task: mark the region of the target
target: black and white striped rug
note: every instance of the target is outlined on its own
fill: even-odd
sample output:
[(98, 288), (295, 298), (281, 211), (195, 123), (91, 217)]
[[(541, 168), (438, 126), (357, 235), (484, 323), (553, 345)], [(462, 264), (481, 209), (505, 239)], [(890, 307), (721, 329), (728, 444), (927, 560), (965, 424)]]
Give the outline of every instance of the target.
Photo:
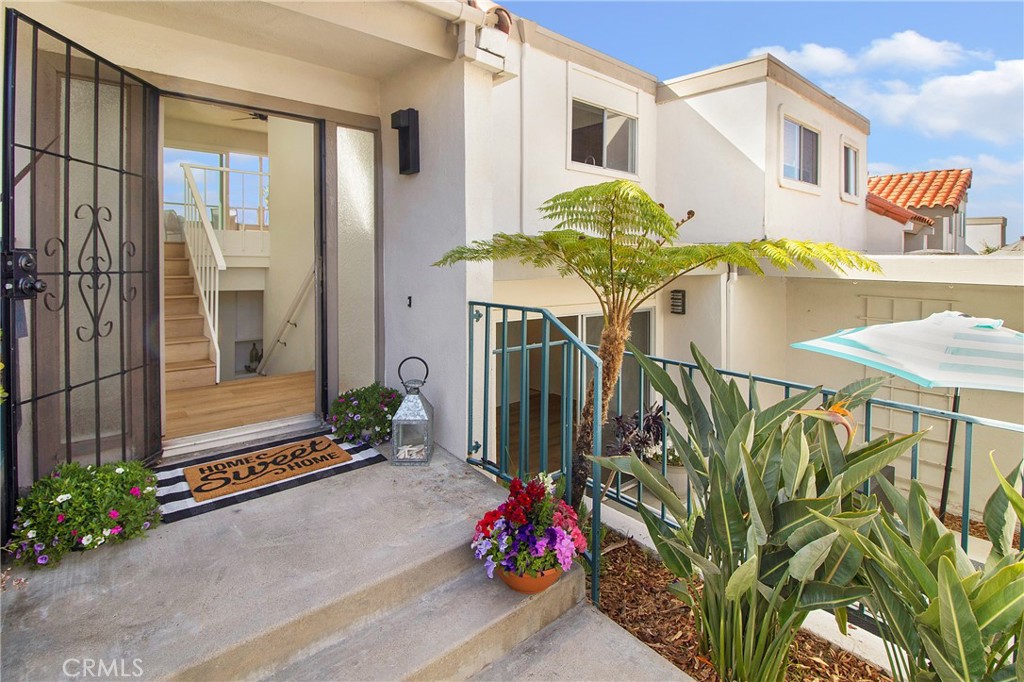
[(233, 505), (280, 491), (290, 489), (310, 482), (356, 470), (374, 464), (387, 461), (384, 455), (368, 444), (357, 445), (332, 437), (335, 442), (350, 455), (351, 459), (342, 463), (258, 487), (201, 502), (194, 500), (182, 469), (199, 464), (239, 456), (273, 447), (286, 445), (299, 439), (292, 437), (281, 441), (255, 445), (235, 451), (206, 456), (154, 469), (157, 476), (157, 496), (163, 523), (169, 523)]

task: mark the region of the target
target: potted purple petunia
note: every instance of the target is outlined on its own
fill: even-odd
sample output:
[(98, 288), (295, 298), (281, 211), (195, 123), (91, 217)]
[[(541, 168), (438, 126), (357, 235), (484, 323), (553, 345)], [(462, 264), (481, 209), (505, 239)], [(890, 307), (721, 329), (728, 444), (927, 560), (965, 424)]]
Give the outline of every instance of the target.
[(586, 550), (587, 542), (579, 527), (576, 512), (562, 500), (550, 475), (542, 474), (524, 485), (517, 477), (511, 483), (507, 500), (495, 509), (488, 511), (477, 524), (472, 544), (476, 557), (484, 561), (488, 577), (493, 578), (496, 570), (501, 578), (511, 589), (525, 593), (534, 593), (542, 591), (558, 580), (562, 573), (570, 569), (576, 556)]

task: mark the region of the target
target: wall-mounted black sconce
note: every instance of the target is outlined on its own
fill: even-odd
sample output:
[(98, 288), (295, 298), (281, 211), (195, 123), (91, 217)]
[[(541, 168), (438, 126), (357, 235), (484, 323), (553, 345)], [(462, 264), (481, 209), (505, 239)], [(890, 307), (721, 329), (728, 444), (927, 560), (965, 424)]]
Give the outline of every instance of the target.
[(670, 290), (670, 312), (673, 314), (685, 314), (686, 310), (686, 294), (685, 290)]
[(414, 174), (420, 172), (418, 113), (416, 109), (411, 108), (394, 112), (391, 116), (391, 128), (399, 130), (399, 174)]

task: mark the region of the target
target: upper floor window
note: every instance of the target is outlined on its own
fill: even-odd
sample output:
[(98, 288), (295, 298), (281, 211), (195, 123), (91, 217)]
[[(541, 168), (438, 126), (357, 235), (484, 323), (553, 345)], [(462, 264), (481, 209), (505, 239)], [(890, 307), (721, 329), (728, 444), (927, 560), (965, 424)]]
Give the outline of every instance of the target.
[(843, 144), (843, 192), (848, 195), (853, 196), (858, 196), (859, 192), (858, 183), (859, 174), (858, 155), (858, 150), (850, 146)]
[(783, 174), (785, 178), (816, 185), (818, 184), (819, 168), (819, 133), (787, 118), (784, 122)]
[(631, 117), (574, 100), (572, 104), (571, 161), (635, 174), (636, 119)]

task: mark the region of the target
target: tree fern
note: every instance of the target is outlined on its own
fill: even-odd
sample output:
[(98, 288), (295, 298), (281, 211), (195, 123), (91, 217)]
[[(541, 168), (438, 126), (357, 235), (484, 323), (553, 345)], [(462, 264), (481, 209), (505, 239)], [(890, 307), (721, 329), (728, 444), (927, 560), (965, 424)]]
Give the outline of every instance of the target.
[[(598, 353), (603, 361), (601, 423), (605, 421), (613, 387), (618, 380), (632, 313), (652, 296), (679, 276), (701, 268), (712, 268), (726, 263), (763, 276), (765, 264), (784, 272), (796, 266), (815, 271), (820, 263), (840, 273), (850, 269), (880, 273), (879, 265), (859, 253), (833, 244), (779, 238), (720, 244), (677, 244), (680, 228), (695, 215), (690, 211), (685, 218), (675, 220), (634, 181), (619, 180), (582, 187), (553, 196), (540, 207), (541, 216), (555, 223), (555, 228), (537, 235), (497, 233), (490, 239), (451, 249), (434, 264), (441, 267), (464, 261), (488, 261), (511, 260), (538, 268), (555, 268), (562, 277), (577, 276), (594, 292), (606, 321)], [(593, 396), (588, 393), (574, 451), (573, 499), (579, 499), (590, 465), (586, 459), (594, 426)]]

